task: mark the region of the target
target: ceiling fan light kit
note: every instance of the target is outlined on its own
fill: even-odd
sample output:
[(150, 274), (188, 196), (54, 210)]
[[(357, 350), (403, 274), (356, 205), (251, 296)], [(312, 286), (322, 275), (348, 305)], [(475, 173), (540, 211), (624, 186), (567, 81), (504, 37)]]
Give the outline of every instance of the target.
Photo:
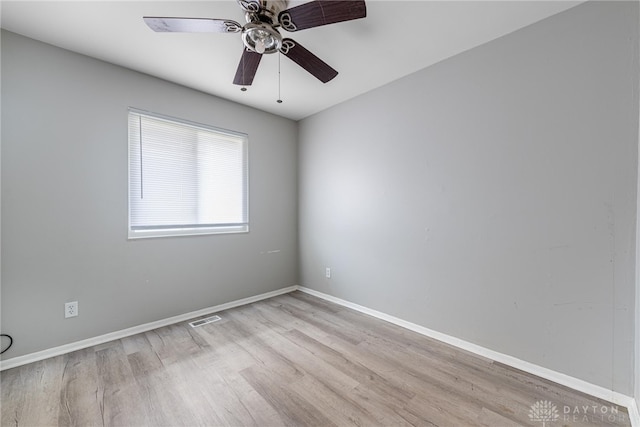
[(251, 85), (263, 54), (282, 53), (325, 84), (339, 73), (308, 50), (290, 38), (283, 38), (278, 29), (293, 32), (330, 24), (358, 19), (366, 17), (366, 6), (364, 0), (316, 0), (286, 10), (287, 0), (236, 0), (245, 13), (246, 24), (242, 25), (235, 21), (227, 19), (159, 17), (144, 17), (144, 22), (155, 32), (241, 33), (244, 48), (233, 83), (245, 87)]
[(247, 49), (248, 49), (259, 54), (270, 54), (278, 52), (282, 45), (282, 37), (278, 31), (270, 25), (262, 23), (247, 23), (242, 30), (242, 40)]

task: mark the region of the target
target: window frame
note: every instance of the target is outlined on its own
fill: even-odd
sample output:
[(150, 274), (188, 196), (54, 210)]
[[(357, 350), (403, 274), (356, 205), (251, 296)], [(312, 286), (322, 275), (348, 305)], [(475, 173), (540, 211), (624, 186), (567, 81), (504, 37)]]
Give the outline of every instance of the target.
[[(128, 239), (138, 239), (162, 237), (172, 237), (206, 235), (248, 233), (250, 221), (249, 194), (249, 141), (248, 134), (221, 128), (209, 125), (140, 109), (129, 107), (127, 113), (127, 183), (128, 187), (127, 196), (128, 223), (127, 227)], [(132, 174), (131, 153), (132, 137), (129, 124), (132, 114), (196, 128), (226, 136), (242, 139), (243, 155), (243, 183), (245, 214), (246, 223), (238, 224), (191, 224), (187, 225), (179, 224), (160, 226), (138, 226), (133, 229), (131, 219), (132, 205), (131, 201), (132, 193)]]

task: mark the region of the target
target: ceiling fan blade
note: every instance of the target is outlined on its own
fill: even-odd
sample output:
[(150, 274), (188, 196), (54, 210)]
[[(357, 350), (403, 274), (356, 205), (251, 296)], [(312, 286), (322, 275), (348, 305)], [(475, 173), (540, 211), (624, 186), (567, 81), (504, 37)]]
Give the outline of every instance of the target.
[(247, 12), (258, 13), (261, 9), (261, 4), (260, 0), (237, 0), (238, 3), (243, 10)]
[(144, 21), (153, 31), (160, 32), (177, 32), (200, 33), (236, 33), (242, 31), (242, 25), (232, 20), (224, 19), (192, 18), (158, 17), (143, 17)]
[(336, 77), (338, 72), (301, 45), (291, 39), (285, 38), (283, 40), (280, 52), (295, 62), (307, 71), (324, 83), (326, 83)]
[(263, 55), (251, 51), (245, 48), (242, 55), (240, 62), (237, 69), (233, 83), (237, 85), (246, 86), (250, 86), (252, 83), (262, 56)]
[(280, 12), (278, 16), (278, 20), (283, 29), (292, 32), (334, 23), (352, 20), (366, 17), (366, 8), (365, 1), (360, 1), (343, 0), (339, 1), (333, 0), (316, 0)]

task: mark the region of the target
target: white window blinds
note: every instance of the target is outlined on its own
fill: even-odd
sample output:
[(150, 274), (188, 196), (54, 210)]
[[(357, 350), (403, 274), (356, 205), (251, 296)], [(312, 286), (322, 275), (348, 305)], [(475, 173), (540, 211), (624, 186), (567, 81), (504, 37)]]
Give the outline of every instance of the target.
[(150, 114), (135, 110), (129, 110), (129, 237), (143, 237), (248, 231), (248, 194), (247, 139), (246, 135), (221, 130), (193, 123)]

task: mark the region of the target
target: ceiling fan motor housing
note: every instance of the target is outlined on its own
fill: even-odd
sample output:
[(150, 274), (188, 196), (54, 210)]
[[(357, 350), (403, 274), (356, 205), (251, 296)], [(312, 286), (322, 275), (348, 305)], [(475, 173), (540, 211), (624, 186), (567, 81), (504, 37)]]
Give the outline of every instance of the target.
[(266, 14), (271, 16), (272, 22), (276, 21), (273, 18), (277, 17), (280, 12), (287, 9), (288, 1), (286, 0), (261, 0), (261, 6), (262, 12), (266, 13)]
[(280, 12), (286, 9), (288, 1), (286, 0), (236, 0), (245, 12), (245, 18), (247, 23), (261, 22), (271, 24), (277, 24), (277, 18)]

